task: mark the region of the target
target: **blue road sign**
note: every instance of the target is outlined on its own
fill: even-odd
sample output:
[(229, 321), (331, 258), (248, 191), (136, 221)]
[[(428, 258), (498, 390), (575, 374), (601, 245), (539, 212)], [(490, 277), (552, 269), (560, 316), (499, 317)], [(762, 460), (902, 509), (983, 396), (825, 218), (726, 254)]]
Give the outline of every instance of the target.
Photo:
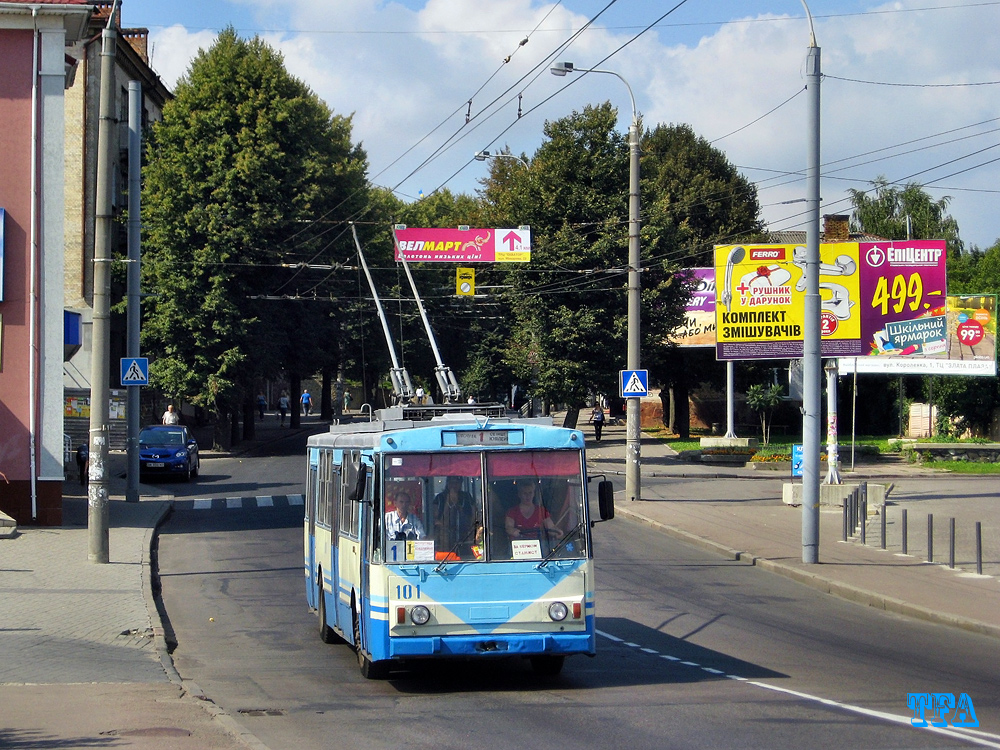
[(620, 373), (620, 396), (624, 398), (635, 397), (644, 397), (648, 395), (648, 370), (622, 370)]
[(791, 476), (795, 477), (799, 477), (803, 476), (803, 445), (799, 444), (792, 444)]
[(120, 381), (122, 386), (149, 386), (148, 373), (148, 359), (137, 357), (121, 358), (120, 372), (121, 374)]

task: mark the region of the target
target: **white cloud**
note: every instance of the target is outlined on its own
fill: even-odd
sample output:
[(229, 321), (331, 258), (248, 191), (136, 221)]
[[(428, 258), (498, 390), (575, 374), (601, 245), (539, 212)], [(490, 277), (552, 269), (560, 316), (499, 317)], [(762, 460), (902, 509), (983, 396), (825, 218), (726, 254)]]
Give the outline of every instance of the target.
[(214, 31), (206, 30), (190, 32), (181, 25), (173, 25), (159, 32), (151, 33), (151, 47), (150, 64), (169, 88), (173, 89), (180, 77), (186, 73), (191, 61), (200, 49), (206, 49), (211, 46), (217, 35)]
[[(400, 184), (402, 194), (430, 191), (462, 167), (476, 149), (507, 145), (531, 155), (542, 139), (542, 123), (607, 98), (622, 112), (621, 129), (627, 127), (629, 104), (624, 87), (610, 76), (553, 78), (546, 69), (551, 59), (572, 60), (578, 67), (595, 66), (664, 10), (658, 3), (637, 1), (583, 34), (566, 50), (556, 53), (558, 44), (586, 22), (582, 1), (567, 0), (556, 7), (533, 0), (442, 0), (383, 2), (376, 0), (242, 0), (268, 21), (263, 27), (293, 30), (264, 36), (284, 53), (287, 65), (338, 113), (355, 113), (354, 136), (364, 143), (379, 184)], [(822, 142), (824, 211), (846, 211), (845, 188), (862, 187), (881, 173), (896, 180), (931, 168), (913, 179), (928, 181), (1000, 155), (990, 151), (943, 168), (930, 169), (998, 141), (995, 134), (922, 151), (915, 150), (945, 137), (859, 158), (850, 157), (995, 117), (1000, 106), (1000, 86), (918, 88), (868, 85), (839, 79), (926, 84), (1000, 80), (1000, 41), (992, 31), (1000, 24), (1000, 7), (973, 6), (948, 10), (830, 15), (815, 20), (823, 57)], [(602, 64), (628, 79), (647, 127), (662, 122), (689, 122), (705, 138), (718, 138), (746, 125), (803, 88), (808, 29), (803, 19), (761, 14), (746, 22), (709, 26), (699, 40), (688, 29), (664, 27), (645, 35)], [(775, 173), (801, 171), (806, 160), (806, 97), (801, 95), (771, 115), (716, 144), (754, 180), (762, 180), (761, 203), (770, 204), (802, 197), (803, 183), (772, 179)], [(943, 180), (931, 195), (954, 195), (951, 207), (966, 240), (986, 246), (1000, 233), (994, 219), (996, 194), (967, 191), (998, 184), (1000, 162)], [(210, 44), (215, 34), (173, 26), (154, 34), (154, 65), (168, 83), (176, 79), (199, 46)], [(473, 163), (448, 184), (454, 190), (472, 192), (485, 168)], [(767, 218), (777, 228), (792, 226), (801, 206), (768, 206)], [(693, 6), (670, 20), (721, 20), (718, 10)], [(462, 139), (408, 180), (403, 178), (451, 136)], [(916, 0), (904, 0), (867, 10), (903, 10), (927, 4)], [(787, 12), (787, 3), (759, 2), (762, 11)], [(473, 122), (465, 126), (466, 103), (471, 96)], [(531, 110), (556, 91), (558, 95), (535, 112)], [(526, 46), (519, 40), (541, 23)], [(485, 108), (509, 88), (494, 110)], [(873, 160), (897, 152), (909, 152), (894, 159)], [(392, 163), (426, 136), (408, 156)], [(524, 117), (517, 120), (518, 92)]]

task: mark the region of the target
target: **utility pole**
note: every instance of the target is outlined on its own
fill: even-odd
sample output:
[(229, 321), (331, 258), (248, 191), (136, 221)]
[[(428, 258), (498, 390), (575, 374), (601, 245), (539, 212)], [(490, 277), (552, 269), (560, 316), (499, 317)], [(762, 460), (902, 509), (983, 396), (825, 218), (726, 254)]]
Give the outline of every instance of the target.
[(819, 536), (820, 464), (820, 432), (822, 371), (820, 319), (821, 315), (821, 301), (819, 289), (820, 254), (819, 241), (820, 187), (820, 104), (821, 60), (820, 49), (816, 42), (811, 14), (803, 0), (810, 25), (810, 44), (807, 55), (806, 66), (808, 152), (806, 174), (806, 200), (808, 205), (806, 269), (806, 291), (804, 304), (803, 373), (803, 489), (802, 512), (802, 562), (818, 564)]
[(88, 534), (89, 542), (88, 561), (95, 563), (109, 563), (109, 522), (107, 456), (108, 451), (110, 312), (110, 275), (112, 218), (112, 137), (116, 135), (113, 98), (116, 43), (115, 17), (118, 3), (114, 0), (107, 25), (102, 33), (101, 74), (97, 166), (92, 344), (91, 399), (89, 441)]
[[(140, 205), (141, 135), (142, 91), (141, 82), (133, 80), (128, 83), (128, 122), (129, 132), (128, 155), (128, 254), (127, 277), (127, 357), (135, 358), (140, 356), (140, 250), (141, 235)], [(139, 441), (141, 400), (141, 385), (127, 385), (127, 477), (126, 500), (130, 502), (139, 502)]]
[[(630, 166), (629, 175), (629, 211), (627, 317), (627, 370), (636, 370), (640, 369), (641, 281), (640, 228), (640, 162), (639, 125), (633, 99), (633, 116), (629, 131)], [(636, 397), (626, 398), (626, 441), (625, 496), (630, 501), (641, 500), (641, 422), (640, 399)]]

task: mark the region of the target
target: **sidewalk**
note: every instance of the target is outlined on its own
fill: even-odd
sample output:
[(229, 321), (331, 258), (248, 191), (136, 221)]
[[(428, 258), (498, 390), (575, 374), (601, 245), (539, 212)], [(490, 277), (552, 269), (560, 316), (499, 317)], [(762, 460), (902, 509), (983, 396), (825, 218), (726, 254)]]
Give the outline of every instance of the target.
[[(140, 503), (126, 503), (125, 454), (112, 452), (108, 458), (110, 564), (90, 564), (86, 490), (75, 478), (64, 482), (63, 527), (19, 527), (12, 537), (0, 534), (0, 707), (0, 747), (73, 747), (110, 746), (143, 750), (215, 750), (264, 747), (233, 718), (202, 696), (197, 685), (182, 682), (170, 659), (153, 596), (151, 551), (157, 525), (168, 513), (173, 495), (160, 495), (160, 486), (140, 485)], [(249, 451), (295, 432), (270, 415), (264, 423), (257, 422), (257, 440), (242, 443), (230, 452), (202, 451), (202, 461)], [(319, 428), (318, 417), (303, 418), (302, 430)]]
[[(965, 477), (955, 477), (904, 464), (897, 465), (867, 464), (843, 475), (844, 482), (875, 481), (894, 484), (887, 512), (887, 550), (880, 550), (880, 516), (870, 516), (865, 547), (857, 540), (843, 541), (842, 509), (821, 507), (819, 564), (802, 563), (802, 509), (781, 503), (781, 484), (792, 480), (782, 473), (743, 467), (726, 468), (681, 461), (666, 444), (643, 435), (641, 449), (643, 478), (674, 478), (642, 483), (642, 501), (629, 502), (616, 495), (616, 514), (656, 527), (685, 541), (780, 574), (848, 600), (901, 614), (1000, 638), (1000, 515), (995, 494), (974, 496), (959, 490)], [(602, 442), (594, 442), (592, 427), (585, 426), (590, 473), (606, 472), (620, 486), (624, 467), (625, 427), (605, 426)], [(977, 519), (983, 524), (983, 576), (976, 576), (971, 532)], [(948, 569), (948, 520), (954, 516), (964, 538), (956, 546), (956, 570)], [(936, 520), (934, 565), (926, 562), (926, 510), (932, 510)], [(900, 555), (899, 510), (909, 505), (909, 556)], [(934, 484), (933, 491), (921, 491), (920, 486)]]

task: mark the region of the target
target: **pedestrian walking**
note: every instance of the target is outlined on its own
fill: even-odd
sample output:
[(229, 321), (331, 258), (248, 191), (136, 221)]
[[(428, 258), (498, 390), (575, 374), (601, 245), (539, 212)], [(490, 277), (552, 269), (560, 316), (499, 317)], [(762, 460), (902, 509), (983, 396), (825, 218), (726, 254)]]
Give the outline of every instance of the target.
[(290, 407), (290, 401), (287, 392), (282, 392), (280, 399), (279, 397), (278, 406), (281, 426), (284, 426), (285, 420)]
[(417, 404), (422, 405), (424, 402), (425, 392), (422, 386), (417, 386), (415, 393)]
[(344, 394), (343, 400), (344, 406), (344, 410), (345, 412), (349, 411), (352, 401), (352, 394), (348, 389)]
[(167, 425), (179, 425), (179, 416), (176, 412), (174, 407), (171, 403), (161, 417), (162, 424)]
[(302, 412), (305, 416), (309, 416), (311, 414), (312, 404), (312, 398), (308, 390), (305, 390), (300, 397), (300, 403), (302, 407)]
[(259, 413), (260, 419), (262, 422), (265, 417), (265, 413), (267, 405), (267, 401), (263, 393), (259, 393), (257, 397), (257, 405)]
[(605, 419), (605, 415), (602, 407), (600, 401), (596, 401), (590, 420), (594, 426), (596, 441), (600, 441)]

